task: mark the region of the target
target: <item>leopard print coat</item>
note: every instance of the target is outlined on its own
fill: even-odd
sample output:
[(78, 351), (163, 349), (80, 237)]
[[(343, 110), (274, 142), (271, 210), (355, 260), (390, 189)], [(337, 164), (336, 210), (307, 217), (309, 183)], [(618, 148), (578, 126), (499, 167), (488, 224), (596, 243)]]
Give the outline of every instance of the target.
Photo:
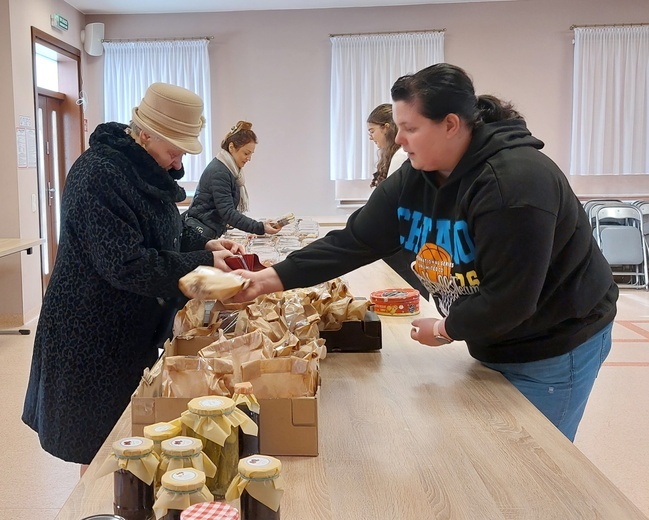
[[(145, 368), (154, 363), (158, 355), (157, 343), (168, 333), (170, 321), (183, 298), (178, 288), (178, 279), (200, 265), (213, 265), (212, 252), (203, 250), (207, 241), (189, 229), (185, 237), (176, 202), (184, 200), (185, 192), (175, 181), (185, 172), (163, 170), (148, 153), (125, 132), (125, 124), (107, 123), (98, 126), (90, 138), (90, 146), (77, 160), (68, 174), (62, 199), (59, 247), (50, 282), (46, 291), (36, 332), (30, 376), (23, 412), (23, 421), (38, 433), (42, 448), (63, 460), (85, 464), (90, 462), (127, 406)], [(181, 253), (181, 239), (196, 250)]]

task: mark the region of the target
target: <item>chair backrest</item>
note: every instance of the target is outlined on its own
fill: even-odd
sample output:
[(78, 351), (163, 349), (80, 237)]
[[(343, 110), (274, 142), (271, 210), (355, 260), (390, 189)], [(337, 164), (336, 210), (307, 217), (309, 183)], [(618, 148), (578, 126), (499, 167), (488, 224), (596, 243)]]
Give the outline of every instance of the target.
[(593, 208), (594, 217), (597, 227), (604, 224), (613, 225), (629, 225), (637, 228), (643, 231), (643, 214), (637, 206), (622, 203), (620, 204), (598, 205)]

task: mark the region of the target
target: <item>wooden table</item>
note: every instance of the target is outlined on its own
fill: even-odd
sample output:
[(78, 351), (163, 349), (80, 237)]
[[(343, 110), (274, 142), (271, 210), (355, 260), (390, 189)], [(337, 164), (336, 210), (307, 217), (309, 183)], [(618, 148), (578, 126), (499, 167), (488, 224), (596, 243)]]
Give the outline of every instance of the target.
[[(283, 520), (425, 520), (434, 519), (483, 520), (516, 519), (559, 520), (586, 519), (625, 520), (648, 519), (604, 475), (502, 376), (470, 358), (462, 342), (431, 349), (409, 339), (411, 317), (382, 317), (383, 350), (371, 353), (332, 353), (321, 363), (322, 381), (319, 407), (320, 456), (313, 458), (281, 457), (286, 488), (281, 507)], [(77, 520), (91, 514), (112, 512), (112, 477), (96, 478), (97, 469), (109, 452), (112, 441), (130, 434), (130, 412), (128, 408), (58, 515), (56, 520)], [(381, 261), (346, 275), (355, 296), (368, 296), (372, 290), (404, 286), (404, 281)], [(437, 316), (434, 306), (421, 300), (421, 316)]]
[(37, 246), (43, 243), (45, 240), (40, 238), (36, 239), (8, 238), (0, 238), (0, 257), (2, 257), (25, 250), (28, 254), (32, 254), (32, 248)]
[[(33, 248), (45, 242), (43, 238), (33, 239), (11, 238), (0, 238), (0, 258), (23, 251), (26, 251), (27, 254), (32, 254)], [(27, 335), (30, 333), (29, 329), (19, 329), (15, 330), (11, 329), (12, 330), (0, 330), (0, 335), (16, 335), (14, 334)]]

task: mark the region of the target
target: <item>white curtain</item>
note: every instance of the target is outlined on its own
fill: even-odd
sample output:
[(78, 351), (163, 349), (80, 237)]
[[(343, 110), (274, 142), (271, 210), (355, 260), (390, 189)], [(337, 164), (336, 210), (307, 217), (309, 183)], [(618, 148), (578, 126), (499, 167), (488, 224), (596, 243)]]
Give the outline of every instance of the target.
[(207, 122), (199, 138), (203, 146), (203, 152), (198, 155), (186, 155), (183, 160), (186, 174), (182, 181), (198, 181), (203, 170), (212, 157), (211, 149), (210, 106), (210, 69), (208, 53), (208, 40), (203, 38), (194, 40), (180, 40), (104, 42), (105, 55), (104, 66), (104, 115), (106, 121), (115, 121), (127, 124), (131, 121), (132, 109), (139, 104), (148, 86), (156, 81), (173, 84), (189, 89), (201, 97), (204, 102), (204, 112)]
[(574, 49), (573, 99), (571, 157), (570, 173), (574, 175), (631, 174), (649, 173), (649, 26), (628, 26), (624, 27), (609, 27), (575, 28)]
[(330, 179), (335, 180), (351, 180), (370, 179), (375, 170), (377, 158), (375, 145), (368, 140), (366, 120), (370, 113), (378, 104), (391, 103), (390, 88), (400, 76), (415, 72), (430, 65), (444, 61), (444, 32), (431, 32), (338, 36), (332, 37), (332, 60), (330, 122)]

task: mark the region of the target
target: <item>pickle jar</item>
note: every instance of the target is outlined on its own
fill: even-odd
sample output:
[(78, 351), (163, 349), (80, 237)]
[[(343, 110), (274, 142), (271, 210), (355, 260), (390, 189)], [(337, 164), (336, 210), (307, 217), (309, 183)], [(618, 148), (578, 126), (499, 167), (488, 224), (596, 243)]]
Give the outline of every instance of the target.
[(203, 443), (203, 451), (218, 468), (215, 477), (207, 479), (207, 487), (214, 495), (217, 500), (222, 500), (230, 483), (236, 474), (239, 459), (238, 436), (239, 425), (249, 434), (257, 430), (256, 425), (242, 412), (235, 405), (232, 399), (219, 396), (207, 396), (193, 399), (188, 403), (188, 410), (182, 413), (181, 420), (187, 427), (187, 435), (200, 439)]
[(283, 493), (283, 481), (281, 475), (281, 462), (276, 458), (264, 455), (254, 455), (240, 460), (238, 466), (238, 473), (228, 489), (225, 498), (229, 502), (240, 498), (240, 510), (241, 520), (280, 520), (280, 503)]
[(162, 451), (158, 473), (158, 483), (164, 473), (178, 469), (189, 468), (197, 469), (205, 473), (207, 478), (213, 478), (216, 473), (216, 466), (202, 451), (203, 447), (202, 440), (195, 438), (179, 436), (161, 442)]
[(156, 499), (153, 509), (158, 520), (180, 520), (182, 511), (194, 504), (204, 502), (211, 502), (214, 498), (205, 485), (206, 479), (205, 475), (202, 471), (192, 468), (184, 468), (166, 472), (161, 479), (161, 486), (157, 493)]
[(126, 520), (153, 520), (154, 486), (154, 481), (159, 462), (158, 456), (153, 450), (153, 441), (143, 437), (130, 437), (117, 440), (112, 446), (112, 451), (98, 472), (98, 476), (108, 475), (113, 472), (114, 488), (114, 513), (122, 517)]
[[(234, 385), (234, 391), (233, 398), (235, 405), (255, 423), (259, 429), (259, 420), (260, 406), (253, 392), (253, 385), (249, 382), (242, 382)], [(259, 430), (254, 434), (248, 434), (240, 427), (239, 434), (239, 459), (260, 453), (259, 442), (260, 435)]]
[(154, 444), (154, 450), (160, 457), (161, 453), (161, 442), (168, 439), (175, 437), (181, 434), (182, 426), (179, 420), (171, 422), (161, 422), (145, 426), (143, 431), (144, 437), (153, 440)]
[(204, 503), (195, 504), (184, 510), (181, 514), (180, 520), (239, 520), (240, 518), (239, 511), (233, 506), (220, 502), (202, 502)]

